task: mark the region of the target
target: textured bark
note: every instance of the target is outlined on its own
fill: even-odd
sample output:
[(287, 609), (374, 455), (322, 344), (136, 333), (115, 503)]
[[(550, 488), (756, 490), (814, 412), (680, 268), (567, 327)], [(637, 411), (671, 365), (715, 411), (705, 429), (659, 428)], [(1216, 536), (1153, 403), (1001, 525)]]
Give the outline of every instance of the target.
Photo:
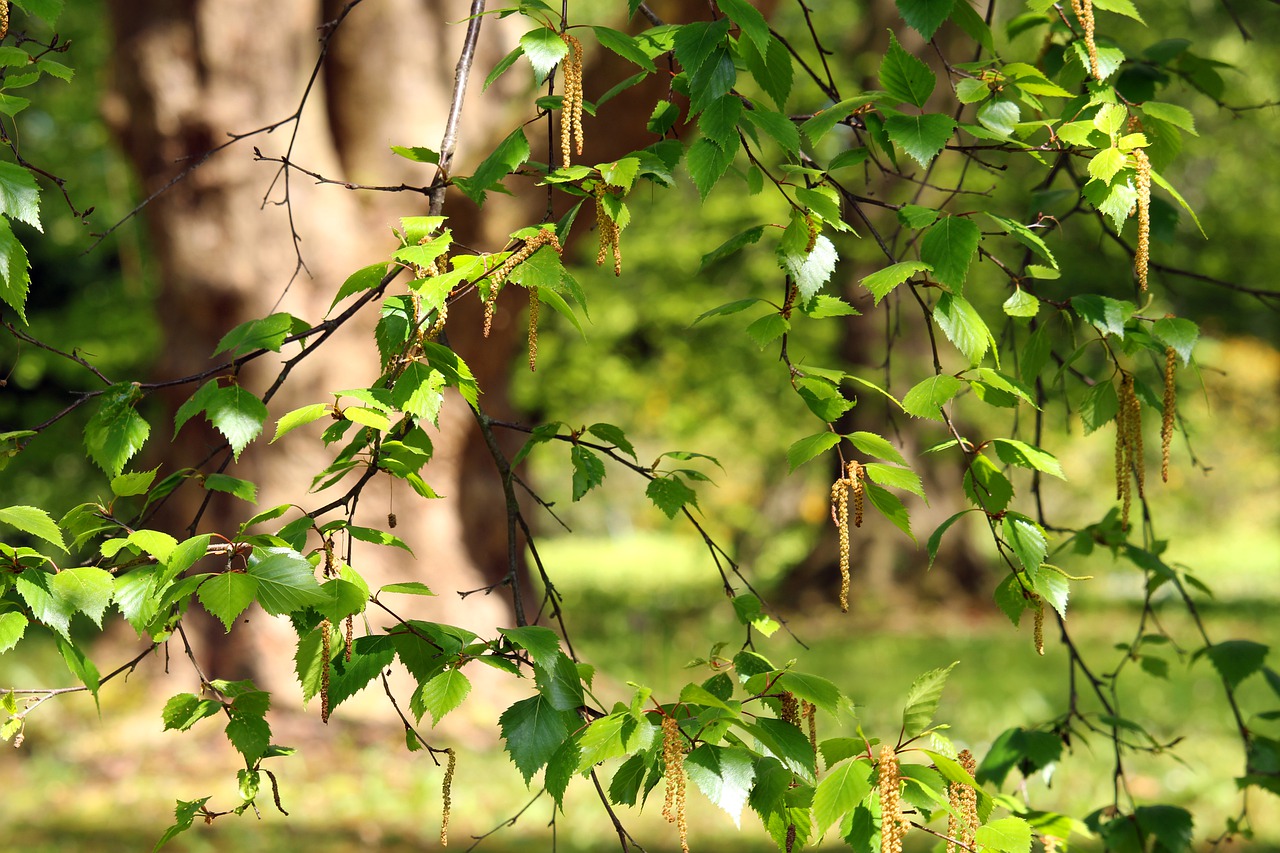
[[(153, 201), (144, 211), (162, 278), (160, 315), (169, 340), (159, 372), (169, 378), (207, 369), (217, 340), (238, 323), (283, 310), (314, 323), (323, 317), (344, 278), (359, 267), (387, 258), (396, 245), (390, 230), (400, 216), (426, 213), (426, 197), (417, 194), (356, 193), (293, 173), (287, 185), (275, 178), (276, 164), (255, 162), (251, 145), (267, 156), (284, 155), (294, 124), (223, 150)], [(343, 3), (308, 0), (262, 3), (255, 0), (110, 0), (116, 39), (113, 90), (104, 108), (148, 195), (163, 186), (178, 172), (228, 137), (284, 119), (295, 111), (314, 64), (322, 25), (338, 16)], [(327, 177), (377, 185), (429, 184), (431, 169), (393, 156), (389, 144), (439, 146), (466, 23), (467, 2), (380, 0), (359, 5), (340, 26), (297, 129), (292, 161)], [(454, 591), (486, 587), (506, 573), (501, 490), (491, 457), (474, 451), (479, 438), (467, 406), (455, 395), (447, 398), (438, 433), (429, 428), (436, 454), (422, 474), (445, 500), (424, 502), (404, 483), (393, 486), (397, 530), (417, 555), (357, 543), (353, 564), (373, 586), (395, 580), (422, 580), (440, 594), (411, 615), (486, 632), (512, 621), (506, 594), (459, 598)], [(274, 418), (296, 406), (333, 400), (330, 391), (368, 386), (380, 373), (371, 331), (376, 305), (302, 364), (272, 403), (266, 433), (228, 472), (260, 484), (260, 508), (287, 502), (313, 508), (341, 494), (347, 482), (319, 495), (309, 495), (310, 477), (330, 460), (312, 426), (266, 448)], [(513, 44), (515, 36), (487, 18), (464, 117), (456, 171), (469, 173), (510, 117), (500, 114), (501, 92), (479, 96), (483, 76)], [(449, 339), (478, 375), (488, 411), (500, 417), (513, 334), (502, 335), (504, 314), (492, 339), (481, 341), (479, 310), (470, 300), (450, 313)], [(226, 641), (214, 645), (213, 678), (243, 675), (247, 663), (270, 689), (290, 689), (289, 660), (261, 653), (271, 640), (254, 631), (254, 648), (217, 654)], [(513, 223), (487, 206), (483, 222), (469, 201), (451, 196), (446, 208), (457, 240), (472, 246), (500, 245)], [(356, 522), (385, 528), (392, 499), (385, 477), (377, 477), (360, 500)], [(244, 503), (216, 500), (200, 521), (200, 530), (231, 534), (251, 510)], [(201, 459), (217, 437), (191, 423), (165, 470)], [(292, 346), (279, 358), (261, 359), (242, 375), (243, 384), (261, 394)], [(190, 483), (168, 514), (175, 526), (186, 526), (204, 494)], [(306, 267), (289, 283), (297, 265), (291, 227)], [(169, 403), (175, 406), (196, 389), (184, 386)], [(287, 188), (292, 208), (279, 204)]]

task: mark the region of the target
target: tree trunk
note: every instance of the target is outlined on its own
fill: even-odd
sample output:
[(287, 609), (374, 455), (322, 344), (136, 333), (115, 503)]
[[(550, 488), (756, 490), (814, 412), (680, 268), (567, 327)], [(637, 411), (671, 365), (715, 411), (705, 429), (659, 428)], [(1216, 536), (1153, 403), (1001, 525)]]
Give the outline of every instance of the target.
[[(254, 147), (266, 157), (281, 157), (296, 131), (291, 162), (328, 178), (374, 185), (429, 184), (432, 168), (395, 157), (388, 145), (439, 146), (466, 23), (468, 3), (394, 0), (358, 5), (337, 29), (299, 122), (235, 143), (165, 190), (172, 178), (229, 137), (284, 120), (296, 111), (313, 69), (324, 24), (339, 16), (344, 3), (309, 0), (267, 3), (245, 0), (109, 0), (116, 37), (114, 88), (104, 108), (148, 195), (163, 190), (144, 210), (162, 277), (160, 317), (169, 340), (160, 372), (166, 379), (205, 370), (219, 338), (236, 324), (282, 310), (314, 323), (323, 318), (342, 281), (359, 267), (390, 258), (398, 217), (426, 213), (426, 198), (412, 193), (360, 193), (317, 183), (296, 172), (281, 178), (276, 163), (254, 161)], [(511, 624), (511, 611), (505, 590), (461, 599), (454, 592), (487, 587), (507, 572), (500, 480), (489, 454), (474, 452), (480, 437), (466, 405), (456, 395), (446, 399), (438, 432), (429, 429), (436, 453), (422, 475), (445, 500), (423, 501), (403, 482), (389, 492), (388, 477), (376, 477), (360, 498), (356, 523), (385, 528), (393, 499), (399, 534), (417, 555), (356, 542), (352, 565), (375, 587), (391, 581), (422, 580), (439, 593), (411, 616), (460, 625), (491, 636), (494, 626)], [(308, 495), (311, 479), (333, 456), (318, 441), (318, 427), (303, 428), (267, 448), (275, 417), (300, 405), (333, 401), (332, 391), (368, 386), (381, 372), (371, 332), (377, 308), (372, 305), (295, 370), (272, 404), (264, 434), (227, 472), (259, 484), (258, 509), (285, 503), (314, 508), (341, 494), (349, 480), (319, 495)], [(493, 103), (503, 101), (500, 91), (479, 104), (482, 77), (513, 44), (516, 36), (491, 17), (485, 23), (463, 120), (456, 172), (467, 174), (490, 146), (483, 144), (510, 122)], [(486, 410), (502, 418), (506, 375), (513, 353), (513, 334), (503, 334), (503, 312), (492, 338), (481, 341), (479, 303), (470, 299), (450, 312), (449, 338), (481, 382)], [(283, 623), (255, 617), (255, 622), (279, 623), (274, 639), (253, 630), (252, 648), (219, 655), (227, 640), (211, 645), (213, 677), (239, 677), (248, 669), (270, 690), (292, 686), (291, 662), (279, 653)], [(445, 206), (456, 241), (480, 247), (503, 243), (512, 221), (486, 206), (484, 220), (460, 195)], [(215, 500), (203, 515), (199, 530), (231, 535), (254, 509), (234, 500)], [(164, 472), (203, 458), (217, 437), (187, 425)], [(295, 348), (278, 358), (260, 359), (241, 375), (243, 384), (260, 395)], [(178, 529), (189, 523), (205, 494), (188, 482), (168, 516)], [(196, 390), (194, 385), (175, 390), (169, 411)]]

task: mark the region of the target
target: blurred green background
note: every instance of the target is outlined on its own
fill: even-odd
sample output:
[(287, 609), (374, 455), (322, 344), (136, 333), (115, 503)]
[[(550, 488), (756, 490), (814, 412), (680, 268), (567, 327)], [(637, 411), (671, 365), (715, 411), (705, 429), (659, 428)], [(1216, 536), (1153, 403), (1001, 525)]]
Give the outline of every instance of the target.
[[(578, 274), (595, 298), (585, 342), (555, 316), (545, 317), (538, 374), (516, 371), (513, 399), (540, 418), (624, 425), (645, 462), (667, 449), (695, 450), (720, 457), (725, 466), (698, 495), (711, 532), (745, 559), (751, 577), (768, 592), (814, 548), (826, 517), (827, 473), (814, 465), (788, 478), (784, 448), (814, 428), (772, 352), (761, 352), (741, 333), (751, 313), (690, 325), (689, 318), (726, 301), (766, 293), (775, 280), (772, 258), (759, 252), (696, 277), (700, 254), (769, 214), (728, 191), (714, 192), (698, 219), (698, 241), (677, 241), (692, 201), (674, 190), (640, 193), (630, 200), (635, 223), (622, 234), (628, 275), (619, 283), (585, 263)], [(1246, 296), (1184, 280), (1159, 297), (1206, 330), (1179, 404), (1204, 471), (1189, 466), (1186, 447), (1176, 440), (1174, 481), (1152, 491), (1160, 535), (1174, 535), (1167, 562), (1189, 566), (1216, 594), (1202, 606), (1211, 637), (1280, 644), (1280, 464), (1280, 356), (1276, 314)], [(784, 614), (811, 653), (781, 632), (760, 646), (777, 663), (803, 655), (802, 668), (835, 680), (860, 704), (859, 723), (872, 733), (893, 731), (906, 689), (920, 672), (959, 660), (938, 713), (958, 742), (982, 753), (1004, 727), (1036, 725), (1061, 713), (1067, 688), (1066, 659), (1052, 641), (1043, 659), (1032, 648), (1029, 624), (1015, 630), (983, 597), (962, 596), (925, 576), (925, 558), (904, 539), (889, 588), (855, 589), (855, 613), (840, 617), (829, 596), (792, 605)], [(612, 468), (600, 493), (573, 505), (562, 449), (541, 448), (531, 456), (530, 478), (576, 533), (559, 536), (548, 521), (540, 550), (563, 594), (578, 653), (610, 678), (596, 691), (608, 703), (627, 694), (627, 680), (670, 692), (691, 678), (685, 662), (741, 635), (727, 606), (714, 606), (720, 583), (703, 545), (688, 529), (648, 509), (639, 483)], [(169, 821), (174, 798), (234, 800), (234, 760), (215, 726), (183, 736), (161, 732), (156, 703), (180, 688), (160, 682), (144, 691), (106, 687), (100, 714), (83, 694), (52, 701), (31, 717), (22, 749), (0, 752), (0, 820), (5, 848), (37, 851), (149, 849)], [(284, 711), (275, 718), (276, 739), (301, 749), (277, 768), (284, 805), (293, 816), (228, 817), (180, 836), (173, 850), (431, 850), (439, 834), (439, 772), (422, 753), (408, 754), (395, 727), (336, 716), (329, 727)], [(1171, 178), (1211, 232), (1205, 243), (1183, 222), (1152, 249), (1158, 260), (1255, 287), (1275, 287), (1280, 185), (1258, 177), (1275, 169), (1280, 124), (1274, 107), (1233, 116), (1182, 90), (1200, 129)], [(145, 240), (136, 222), (87, 255), (90, 236), (53, 192), (45, 192), (46, 235), (20, 234), (32, 253), (31, 333), (82, 353), (114, 375), (145, 373), (159, 346)], [(1189, 807), (1201, 840), (1239, 807), (1232, 782), (1244, 762), (1213, 670), (1169, 649), (1169, 678), (1127, 673), (1123, 698), (1125, 716), (1151, 721), (1154, 735), (1185, 738), (1165, 755), (1133, 759), (1136, 797)], [(67, 182), (77, 206), (96, 205), (95, 229), (118, 219), (131, 207), (131, 179), (96, 115), (107, 44), (91, 13), (65, 16), (62, 33), (75, 41), (75, 85), (50, 82), (22, 121), (23, 147)], [(1274, 20), (1245, 43), (1216, 3), (1201, 1), (1146, 12), (1154, 32), (1193, 31), (1199, 52), (1234, 64), (1223, 72), (1235, 106), (1273, 101), (1280, 67)], [(1073, 636), (1103, 671), (1120, 664), (1139, 612), (1142, 578), (1133, 568), (1097, 553), (1057, 560), (1066, 571), (1095, 578), (1077, 585), (1070, 612)], [(452, 847), (500, 825), (532, 797), (493, 742), (479, 738), (462, 753), (453, 792)], [(1072, 413), (1053, 410), (1054, 450), (1073, 477), (1045, 495), (1058, 523), (1077, 527), (1102, 517), (1112, 462), (1111, 435), (1083, 436)], [(558, 820), (545, 797), (479, 849), (558, 849), (605, 850), (617, 843), (588, 783), (575, 782)], [(78, 443), (79, 424), (70, 419), (0, 474), (2, 500), (61, 509), (99, 477), (63, 447)], [(0, 398), (0, 425), (9, 430), (44, 420), (86, 379), (59, 359), (24, 348), (0, 337), (0, 373), (16, 365)], [(1077, 741), (1054, 778), (1028, 782), (1034, 804), (1081, 815), (1110, 800), (1109, 743)], [(0, 662), (0, 686), (72, 683), (52, 646), (33, 636)], [(695, 793), (689, 821), (695, 851), (747, 850), (760, 833), (737, 834), (730, 819)], [(1255, 791), (1249, 805), (1258, 849), (1280, 849), (1280, 802)], [(650, 851), (677, 849), (675, 834), (653, 807), (623, 821)], [(812, 323), (801, 343), (814, 364), (835, 362), (839, 328)], [(1117, 260), (1100, 247), (1081, 242), (1061, 263), (1088, 276)], [(876, 267), (865, 245), (842, 243), (848, 287)], [(1156, 610), (1187, 653), (1199, 645), (1175, 601)], [(1240, 688), (1245, 709), (1272, 709), (1276, 698), (1257, 676)], [(97, 663), (105, 671), (130, 655), (126, 638), (107, 643)], [(1250, 719), (1262, 731), (1276, 735), (1276, 721)]]

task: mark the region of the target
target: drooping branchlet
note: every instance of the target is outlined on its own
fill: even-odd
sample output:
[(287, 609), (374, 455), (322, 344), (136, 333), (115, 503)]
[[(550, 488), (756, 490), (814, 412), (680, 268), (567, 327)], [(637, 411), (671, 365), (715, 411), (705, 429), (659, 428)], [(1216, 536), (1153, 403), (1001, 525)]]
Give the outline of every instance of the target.
[(564, 83), (561, 110), (561, 152), (562, 166), (567, 167), (571, 165), (573, 152), (581, 156), (583, 149), (582, 114), (583, 108), (583, 52), (580, 42), (568, 32), (560, 34), (561, 39), (569, 46), (569, 51), (562, 64)]
[(1165, 350), (1164, 383), (1162, 406), (1161, 447), (1162, 452), (1161, 465), (1162, 482), (1168, 482), (1170, 463), (1170, 449), (1176, 413), (1176, 391), (1175, 374), (1177, 358), (1176, 350), (1171, 346)]
[(1136, 180), (1138, 223), (1138, 240), (1134, 258), (1135, 272), (1139, 281), (1140, 290), (1145, 291), (1148, 285), (1148, 271), (1150, 259), (1150, 236), (1151, 226), (1150, 211), (1151, 189), (1151, 164), (1144, 150), (1138, 147), (1133, 153), (1136, 164)]
[(1086, 48), (1089, 59), (1091, 73), (1095, 79), (1102, 80), (1099, 60), (1095, 37), (1095, 24), (1092, 0), (1072, 0), (1072, 8), (1083, 29)]
[(902, 853), (902, 844), (909, 825), (901, 811), (901, 784), (898, 757), (891, 746), (884, 744), (880, 749), (878, 765), (878, 792), (881, 815), (881, 853)]
[(445, 774), (442, 785), (442, 797), (443, 803), (440, 839), (442, 847), (448, 847), (448, 828), (451, 812), (451, 788), (456, 766), (456, 753), (451, 747), (445, 750), (448, 756)]
[(668, 822), (677, 824), (683, 853), (688, 853), (686, 811), (686, 772), (684, 766), (684, 745), (678, 722), (673, 716), (664, 716), (662, 720), (664, 775), (666, 781), (663, 815)]

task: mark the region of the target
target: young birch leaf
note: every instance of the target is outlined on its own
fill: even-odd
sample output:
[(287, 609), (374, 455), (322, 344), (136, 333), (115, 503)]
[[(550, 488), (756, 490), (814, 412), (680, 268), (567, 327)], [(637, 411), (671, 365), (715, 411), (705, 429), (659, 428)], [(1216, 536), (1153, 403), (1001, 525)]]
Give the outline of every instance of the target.
[(1016, 513), (1007, 513), (1001, 522), (1005, 540), (1013, 550), (1029, 578), (1035, 579), (1047, 554), (1047, 544), (1044, 532), (1035, 522), (1023, 515)]
[(816, 757), (815, 752), (806, 735), (797, 727), (779, 719), (759, 716), (753, 723), (735, 719), (734, 724), (739, 726), (757, 738), (766, 749), (801, 780), (810, 784), (814, 784), (816, 773)]
[(743, 35), (750, 39), (761, 54), (765, 54), (768, 50), (769, 42), (772, 37), (768, 24), (761, 12), (745, 0), (718, 0), (718, 4), (722, 12), (739, 27)]
[(1234, 689), (1247, 677), (1261, 669), (1269, 650), (1267, 646), (1256, 642), (1245, 640), (1230, 640), (1207, 646), (1207, 653), (1214, 667), (1225, 682)]
[(535, 663), (543, 667), (551, 667), (561, 653), (559, 637), (551, 629), (540, 626), (524, 626), (510, 629), (498, 628), (499, 633), (517, 646), (527, 651)]
[(841, 710), (848, 702), (836, 685), (829, 680), (811, 674), (786, 670), (779, 675), (775, 682), (775, 686), (811, 703), (833, 716), (838, 716)]
[(149, 435), (150, 429), (146, 421), (135, 411), (134, 406), (141, 396), (141, 392), (131, 383), (118, 383), (103, 392), (99, 406), (85, 428), (84, 439), (90, 458), (109, 476), (113, 478), (120, 475), (126, 463), (139, 451)]
[(30, 284), (29, 261), (25, 248), (14, 234), (8, 220), (0, 216), (0, 299), (14, 310), (22, 322), (26, 323), (25, 307)]
[(932, 39), (935, 32), (951, 14), (957, 0), (895, 0), (899, 12), (908, 25), (919, 33), (926, 41)]
[(800, 466), (840, 443), (840, 435), (829, 431), (826, 431), (801, 439), (792, 444), (787, 453), (790, 471), (793, 472)]
[(965, 383), (953, 376), (944, 374), (927, 378), (910, 389), (902, 400), (902, 408), (910, 415), (941, 421), (940, 409), (965, 387)]
[(910, 517), (904, 505), (898, 497), (885, 489), (871, 483), (864, 483), (866, 495), (872, 505), (892, 523), (905, 533), (914, 542), (916, 540), (910, 526)]
[(1032, 580), (1032, 586), (1036, 593), (1058, 613), (1062, 618), (1066, 618), (1066, 609), (1070, 593), (1070, 584), (1069, 579), (1064, 573), (1052, 566), (1045, 564), (1040, 567), (1040, 571)]
[(571, 450), (571, 462), (573, 469), (573, 492), (572, 497), (575, 502), (581, 499), (591, 489), (601, 484), (606, 473), (603, 461), (592, 451), (587, 448), (575, 445)]
[(593, 26), (592, 29), (599, 43), (604, 47), (630, 62), (648, 73), (655, 73), (657, 69), (653, 61), (634, 38), (617, 30), (602, 26)]
[(203, 484), (206, 490), (230, 494), (251, 504), (257, 503), (257, 488), (255, 484), (246, 480), (215, 472), (205, 476)]
[(96, 666), (84, 653), (79, 647), (59, 635), (55, 639), (60, 653), (69, 670), (89, 691), (97, 705), (100, 680), (100, 673)]
[(70, 618), (75, 614), (75, 606), (55, 593), (50, 584), (52, 575), (35, 568), (24, 568), (14, 582), (19, 594), (26, 603), (35, 619), (64, 637), (69, 637)]
[(1032, 842), (1032, 828), (1024, 819), (1017, 817), (1009, 817), (996, 820), (978, 828), (975, 835), (975, 844), (998, 853), (1029, 853)]
[(770, 35), (767, 50), (763, 52), (757, 49), (754, 42), (749, 39), (739, 42), (739, 53), (748, 70), (764, 91), (768, 94), (779, 110), (785, 110), (785, 105), (793, 84), (794, 70), (791, 56), (785, 45), (777, 38)]
[(876, 305), (894, 289), (916, 273), (933, 269), (929, 264), (912, 261), (907, 261), (893, 264), (877, 272), (864, 277), (861, 282), (873, 295)]
[(939, 703), (946, 680), (957, 661), (946, 667), (929, 671), (918, 677), (909, 690), (903, 713), (903, 737), (908, 739), (916, 737), (925, 731), (931, 723)]
[(867, 475), (871, 480), (879, 485), (902, 489), (925, 499), (926, 497), (920, 477), (914, 472), (909, 469), (886, 465), (881, 463), (866, 463), (863, 467)]
[(491, 154), (482, 162), (473, 175), (467, 178), (455, 178), (454, 183), (477, 205), (483, 204), (488, 190), (493, 189), (507, 175), (514, 171), (530, 158), (531, 148), (522, 128), (517, 128), (497, 146)]
[(938, 114), (924, 115), (897, 115), (889, 117), (885, 122), (884, 128), (890, 139), (924, 168), (945, 148), (956, 127), (955, 121), (949, 116)]
[(325, 597), (314, 575), (314, 571), (309, 561), (299, 553), (287, 548), (274, 547), (264, 549), (250, 558), (247, 571), (258, 580), (258, 601), (270, 615), (281, 615), (323, 602)]
[(432, 678), (419, 687), (420, 704), (432, 717), (432, 726), (437, 725), (446, 714), (460, 706), (471, 690), (471, 683), (461, 671), (454, 669), (448, 669)]
[(859, 431), (844, 435), (858, 450), (865, 454), (904, 466), (908, 465), (899, 451), (886, 439), (879, 435), (869, 432)]
[(819, 835), (823, 834), (833, 825), (852, 812), (871, 790), (871, 779), (872, 768), (867, 761), (851, 760), (840, 763), (833, 769), (829, 769), (826, 775), (818, 784), (814, 795), (813, 808), (816, 829)]
[(969, 302), (962, 297), (948, 293), (944, 293), (934, 308), (933, 317), (946, 336), (968, 360), (971, 367), (980, 364), (989, 346), (994, 346), (991, 333), (983, 320)]
[(22, 638), (29, 621), (24, 614), (16, 612), (0, 613), (0, 655), (13, 648)]
[(927, 541), (926, 547), (929, 559), (929, 568), (931, 568), (937, 555), (941, 542), (943, 536), (952, 525), (967, 513), (975, 510), (963, 510), (956, 513), (951, 516), (936, 528)]
[(278, 420), (276, 432), (270, 443), (273, 443), (292, 430), (330, 415), (333, 410), (331, 404), (315, 403), (288, 412)]
[(266, 317), (248, 321), (239, 325), (223, 336), (213, 353), (217, 355), (225, 351), (231, 351), (233, 356), (246, 354), (259, 349), (265, 349), (275, 352), (280, 352), (286, 339), (299, 322), (289, 313), (276, 313)]
[(1052, 455), (1038, 447), (1013, 439), (993, 439), (997, 454), (1005, 463), (1043, 472), (1060, 479), (1066, 480), (1065, 474), (1059, 461)]
[(28, 169), (13, 163), (0, 161), (0, 213), (12, 219), (24, 222), (38, 231), (42, 231), (39, 213), (39, 187), (33, 175)]
[(733, 161), (734, 154), (725, 152), (717, 144), (706, 138), (699, 138), (689, 148), (686, 158), (686, 166), (693, 181), (704, 201), (711, 190), (726, 172)]
[(1166, 318), (1155, 321), (1152, 328), (1152, 333), (1157, 340), (1166, 346), (1174, 348), (1183, 361), (1184, 365), (1189, 365), (1192, 352), (1199, 335), (1199, 328), (1194, 322), (1180, 318)]
[(545, 696), (538, 695), (513, 703), (499, 718), (501, 734), (505, 742), (505, 748), (528, 784), (534, 773), (546, 764), (566, 738), (568, 731), (562, 714), (553, 708)]
[(49, 579), (49, 591), (67, 607), (74, 611), (82, 612), (88, 616), (101, 628), (103, 615), (112, 598), (114, 580), (110, 573), (102, 569), (94, 567), (81, 567), (58, 572)]
[(241, 572), (227, 571), (205, 581), (198, 590), (197, 596), (207, 611), (220, 620), (229, 634), (235, 619), (256, 599), (258, 583), (255, 578)]
[(27, 506), (12, 506), (0, 510), (0, 522), (43, 540), (55, 546), (64, 552), (67, 551), (61, 531), (46, 511), (39, 508)]
[(754, 764), (751, 753), (741, 747), (722, 747), (709, 744), (702, 744), (687, 755), (684, 764), (688, 776), (713, 803), (728, 813), (736, 825), (740, 827), (742, 807), (746, 804), (755, 774)]
[(219, 389), (211, 395), (205, 410), (207, 419), (227, 440), (233, 449), (233, 457), (237, 460), (244, 448), (260, 433), (268, 413), (266, 407), (259, 398), (237, 384)]
[(677, 476), (673, 475), (652, 479), (646, 488), (646, 495), (655, 506), (661, 510), (671, 519), (687, 505), (697, 506), (696, 493)]
[(533, 67), (538, 82), (545, 80), (552, 70), (568, 53), (570, 47), (553, 29), (542, 27), (526, 33), (520, 38), (520, 45)]
[(674, 34), (674, 49), (676, 57), (681, 66), (691, 77), (697, 73), (705, 62), (724, 44), (730, 27), (730, 20), (725, 18), (714, 22), (699, 21), (682, 25)]
[(926, 64), (903, 49), (895, 36), (891, 31), (889, 49), (881, 63), (879, 73), (881, 84), (887, 93), (898, 100), (923, 108), (936, 84), (936, 77)]
[(812, 249), (809, 253), (784, 251), (783, 245), (779, 247), (779, 259), (783, 268), (794, 280), (799, 290), (802, 301), (807, 301), (813, 297), (832, 276), (838, 256), (834, 245), (827, 237), (819, 235), (815, 241)]
[(962, 292), (968, 269), (976, 253), (981, 235), (979, 228), (975, 223), (963, 217), (947, 216), (932, 226), (922, 239), (920, 249), (921, 259), (932, 266), (934, 278), (958, 294)]

